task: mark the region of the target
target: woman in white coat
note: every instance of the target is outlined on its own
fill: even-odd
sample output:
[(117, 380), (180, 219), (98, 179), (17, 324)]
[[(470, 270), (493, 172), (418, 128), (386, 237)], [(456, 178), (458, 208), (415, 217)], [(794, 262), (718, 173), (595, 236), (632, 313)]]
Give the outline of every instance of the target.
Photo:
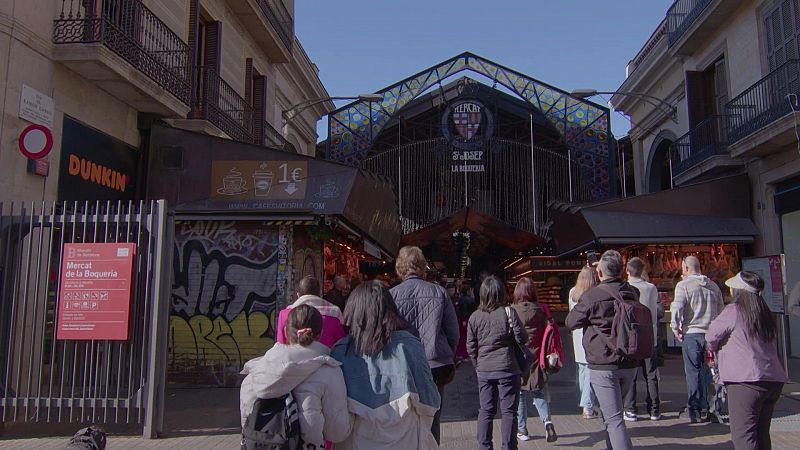
[(325, 449), (324, 441), (341, 442), (350, 434), (353, 422), (348, 410), (346, 386), (339, 362), (329, 356), (330, 349), (319, 341), (323, 323), (322, 317), (316, 309), (307, 305), (300, 305), (292, 309), (286, 321), (285, 332), (289, 345), (276, 343), (264, 356), (248, 361), (241, 373), (247, 375), (242, 384), (240, 392), (240, 410), (242, 425), (250, 414), (257, 398), (268, 399), (281, 397), (291, 392), (298, 404), (300, 429), (304, 449)]
[[(580, 400), (579, 405), (583, 410), (583, 419), (592, 419), (597, 417), (594, 407), (595, 397), (590, 382), (590, 370), (586, 359), (582, 341), (583, 339), (583, 329), (572, 331), (573, 344), (576, 366), (577, 364), (578, 383), (580, 394)], [(572, 310), (578, 303), (582, 294), (598, 284), (595, 274), (595, 269), (587, 265), (582, 269), (577, 278), (576, 285), (569, 292), (569, 309)]]

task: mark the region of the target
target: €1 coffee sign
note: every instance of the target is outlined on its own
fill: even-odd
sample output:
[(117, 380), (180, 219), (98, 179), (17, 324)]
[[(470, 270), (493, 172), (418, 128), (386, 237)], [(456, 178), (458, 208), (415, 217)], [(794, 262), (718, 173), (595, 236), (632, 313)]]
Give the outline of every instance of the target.
[(43, 125), (37, 124), (33, 124), (26, 127), (20, 134), (18, 140), (19, 149), (24, 156), (31, 159), (39, 159), (45, 157), (51, 150), (53, 146), (53, 137), (49, 128)]
[(290, 199), (303, 199), (306, 193), (308, 175), (308, 161), (213, 161), (212, 169), (211, 197), (217, 199), (262, 199), (266, 200), (277, 199), (285, 200)]
[(129, 332), (130, 307), (133, 267), (136, 245), (132, 243), (65, 243), (63, 249), (58, 306), (57, 340), (127, 340)]

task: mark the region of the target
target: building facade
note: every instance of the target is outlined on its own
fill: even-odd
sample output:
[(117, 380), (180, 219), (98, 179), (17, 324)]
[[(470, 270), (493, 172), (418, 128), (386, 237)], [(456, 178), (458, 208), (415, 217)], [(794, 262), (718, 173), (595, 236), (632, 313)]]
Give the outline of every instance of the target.
[[(316, 121), (334, 106), (323, 101), (284, 124), (282, 112), (298, 102), (329, 96), (319, 79), (318, 71), (294, 36), (294, 3), (290, 0), (71, 0), (43, 2), (0, 1), (0, 47), (3, 85), (0, 148), (2, 200), (45, 201), (78, 199), (63, 190), (73, 182), (89, 181), (99, 187), (90, 199), (133, 199), (143, 195), (148, 131), (154, 120), (164, 120), (173, 126), (248, 143), (312, 154), (316, 143)], [(52, 130), (52, 152), (35, 165), (17, 150), (20, 133), (34, 123)], [(124, 182), (115, 183), (103, 175), (102, 168), (115, 172)], [(103, 149), (113, 147), (114, 158)]]
[(626, 68), (626, 78), (612, 99), (613, 106), (632, 118), (630, 137), (634, 159), (636, 193), (642, 194), (678, 187), (737, 173), (747, 174), (752, 193), (737, 200), (750, 203), (753, 222), (758, 226), (759, 234), (749, 252), (752, 256), (785, 255), (784, 276), (786, 346), (791, 373), (800, 354), (800, 318), (792, 314), (791, 306), (800, 294), (800, 157), (800, 143), (797, 132), (800, 86), (800, 3), (795, 0), (677, 0), (668, 10), (665, 18)]

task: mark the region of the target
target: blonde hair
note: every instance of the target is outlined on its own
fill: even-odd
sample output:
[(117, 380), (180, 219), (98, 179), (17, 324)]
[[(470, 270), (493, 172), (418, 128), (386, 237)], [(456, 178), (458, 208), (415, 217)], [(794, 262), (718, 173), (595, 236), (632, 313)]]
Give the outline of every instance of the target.
[(586, 265), (580, 272), (577, 278), (574, 290), (573, 299), (576, 303), (585, 292), (599, 284), (595, 274), (595, 269)]
[(396, 272), (399, 277), (403, 279), (412, 274), (422, 277), (426, 276), (427, 266), (427, 262), (421, 249), (415, 246), (406, 246), (401, 248), (398, 254), (396, 262)]

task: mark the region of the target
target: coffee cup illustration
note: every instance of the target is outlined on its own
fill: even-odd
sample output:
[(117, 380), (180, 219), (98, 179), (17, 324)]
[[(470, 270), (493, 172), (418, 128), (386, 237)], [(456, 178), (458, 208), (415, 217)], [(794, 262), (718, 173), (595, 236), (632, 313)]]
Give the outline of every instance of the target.
[(236, 168), (232, 168), (227, 175), (224, 176), (222, 180), (222, 187), (217, 190), (218, 193), (224, 195), (236, 195), (245, 192), (245, 182), (241, 172), (237, 171)]
[(258, 170), (253, 173), (254, 195), (258, 197), (263, 197), (268, 196), (272, 186), (274, 175), (272, 171), (266, 170)]

